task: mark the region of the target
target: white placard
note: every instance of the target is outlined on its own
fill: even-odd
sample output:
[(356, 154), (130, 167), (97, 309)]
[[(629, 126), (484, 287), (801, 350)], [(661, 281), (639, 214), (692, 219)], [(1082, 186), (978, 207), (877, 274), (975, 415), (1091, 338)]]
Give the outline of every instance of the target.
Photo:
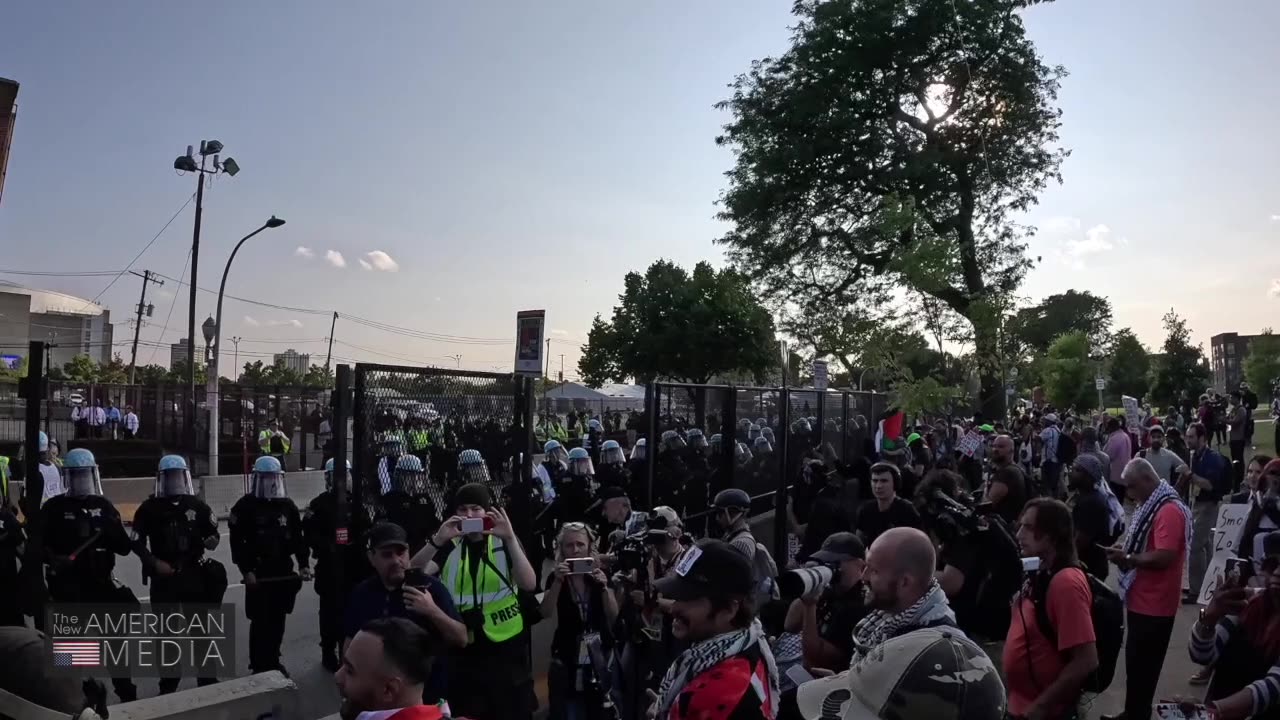
[(1215, 526), (1213, 530), (1213, 554), (1215, 558), (1220, 555), (1231, 556), (1237, 555), (1238, 546), (1244, 526), (1250, 511), (1250, 505), (1246, 503), (1239, 504), (1225, 504), (1220, 506)]
[(1106, 389), (1106, 382), (1105, 377), (1099, 376), (1095, 378), (1095, 386), (1096, 390), (1102, 391)]
[(1122, 404), (1125, 412), (1128, 428), (1135, 433), (1139, 431), (1141, 425), (1139, 417), (1139, 404), (1137, 400), (1129, 396), (1122, 396)]
[(1225, 578), (1227, 561), (1233, 556), (1227, 554), (1215, 555), (1208, 567), (1197, 600), (1200, 605), (1208, 605), (1217, 587), (1219, 580)]
[(968, 457), (972, 457), (978, 448), (982, 443), (981, 435), (977, 431), (971, 430), (963, 437), (959, 444), (958, 448), (961, 453)]
[(692, 568), (696, 560), (701, 556), (702, 552), (701, 548), (694, 546), (687, 549), (680, 561), (674, 569), (676, 573), (682, 577), (686, 575)]
[(544, 371), (544, 358), (543, 354), (544, 342), (545, 310), (531, 310), (517, 312), (517, 338), (514, 370), (516, 374), (534, 377), (541, 377)]
[(825, 391), (828, 386), (828, 366), (826, 360), (815, 359), (813, 362), (813, 367), (814, 387), (818, 390)]

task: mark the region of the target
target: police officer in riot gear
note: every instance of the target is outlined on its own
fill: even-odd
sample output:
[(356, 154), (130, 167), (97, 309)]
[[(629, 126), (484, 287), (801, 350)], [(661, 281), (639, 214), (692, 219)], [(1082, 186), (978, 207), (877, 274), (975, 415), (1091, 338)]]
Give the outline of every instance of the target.
[(553, 488), (558, 490), (567, 472), (568, 462), (568, 453), (558, 440), (549, 440), (544, 444), (542, 465), (550, 478)]
[(560, 486), (556, 488), (557, 500), (556, 519), (560, 525), (569, 522), (580, 522), (586, 519), (587, 511), (593, 501), (596, 489), (594, 464), (585, 448), (575, 448), (568, 453), (568, 468), (567, 473)]
[[(50, 599), (57, 603), (113, 603), (138, 606), (138, 600), (129, 587), (116, 583), (113, 573), (117, 556), (127, 556), (134, 548), (116, 507), (103, 495), (96, 459), (87, 449), (73, 449), (63, 458), (62, 481), (67, 493), (49, 498), (41, 509), (44, 514), (44, 554), (48, 563), (46, 578)], [(115, 692), (123, 703), (137, 698), (137, 688), (128, 677), (112, 679)]]
[(379, 484), (379, 495), (387, 494), (392, 488), (392, 477), (399, 460), (404, 453), (404, 442), (399, 432), (387, 432), (382, 438), (381, 449), (381, 454), (377, 462), (376, 474)]
[(421, 549), (439, 526), (440, 522), (435, 503), (428, 493), (428, 473), (420, 458), (413, 455), (401, 455), (392, 476), (392, 491), (381, 496), (375, 515), (375, 522), (388, 522), (398, 525), (407, 532), (411, 555)]
[(626, 464), (626, 456), (619, 443), (613, 440), (607, 440), (601, 445), (600, 461), (596, 469), (596, 477), (598, 484), (602, 487), (618, 487), (630, 492), (631, 477)]
[[(336, 493), (333, 486), (334, 461), (331, 457), (324, 466), (325, 490), (314, 498), (305, 510), (302, 523), (305, 538), (315, 558), (314, 589), (319, 597), (319, 626), (322, 667), (334, 673), (340, 665), (338, 658), (343, 638), (343, 599), (349, 596), (351, 589), (372, 572), (359, 539), (370, 526), (369, 516), (357, 505), (349, 512), (350, 522), (347, 545), (337, 544), (338, 510)], [(351, 483), (351, 463), (347, 461), (347, 487), (349, 503), (354, 501), (350, 493)], [(338, 584), (338, 563), (341, 563), (341, 585)]]
[(628, 465), (628, 470), (634, 484), (629, 489), (629, 495), (637, 506), (646, 509), (653, 506), (649, 503), (648, 490), (648, 476), (649, 450), (646, 438), (638, 438), (632, 448)]
[(689, 446), (676, 430), (668, 430), (662, 433), (660, 451), (657, 459), (658, 465), (656, 469), (653, 492), (654, 496), (651, 500), (652, 506), (675, 506), (682, 505), (680, 496), (689, 476), (689, 470), (683, 460)]
[(25, 626), (25, 621), (18, 590), (19, 560), (25, 549), (26, 534), (13, 511), (8, 492), (8, 482), (0, 484), (0, 626)]
[[(173, 604), (192, 603), (221, 604), (227, 586), (226, 568), (215, 559), (204, 557), (205, 551), (216, 549), (220, 539), (217, 521), (208, 505), (195, 496), (190, 474), (184, 458), (178, 455), (167, 455), (160, 459), (154, 494), (137, 507), (132, 526), (134, 550), (142, 561), (144, 574), (151, 580), (151, 603), (156, 604)], [(159, 683), (161, 695), (175, 692), (181, 677), (162, 677)], [(201, 677), (197, 682), (200, 687), (215, 683), (216, 677)]]
[[(292, 612), (302, 581), (310, 579), (309, 552), (302, 530), (301, 520), (297, 507), (286, 494), (284, 473), (279, 461), (269, 455), (257, 459), (253, 467), (251, 492), (237, 501), (231, 510), (229, 519), (232, 559), (244, 576), (246, 615), (249, 621), (249, 666), (252, 673), (285, 670), (280, 663), (280, 651), (287, 615)], [(298, 573), (294, 573), (294, 556), (298, 564)]]

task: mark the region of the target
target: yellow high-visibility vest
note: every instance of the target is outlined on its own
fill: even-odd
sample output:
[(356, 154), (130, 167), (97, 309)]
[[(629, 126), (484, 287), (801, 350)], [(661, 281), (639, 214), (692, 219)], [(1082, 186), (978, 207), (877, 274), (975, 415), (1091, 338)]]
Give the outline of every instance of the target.
[[(486, 545), (486, 560), (482, 559), (478, 566), (478, 577), (472, 577), (466, 544), (461, 537), (454, 541), (455, 547), (446, 560), (440, 578), (449, 590), (460, 613), (477, 607), (481, 610), (484, 620), (483, 631), (491, 642), (503, 642), (519, 635), (524, 629), (519, 597), (509, 579), (512, 573), (510, 559), (501, 539), (490, 535)], [(468, 629), (469, 642), (474, 640), (473, 630)]]

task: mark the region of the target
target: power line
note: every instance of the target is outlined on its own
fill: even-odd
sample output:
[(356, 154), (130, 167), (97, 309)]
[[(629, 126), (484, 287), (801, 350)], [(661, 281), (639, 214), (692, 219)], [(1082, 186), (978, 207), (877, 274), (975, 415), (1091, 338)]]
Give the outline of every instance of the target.
[(93, 300), (86, 303), (85, 307), (90, 304), (95, 304), (124, 274), (130, 270), (133, 266), (158, 239), (171, 224), (185, 209), (195, 198), (194, 192), (187, 200), (161, 228), (145, 246), (134, 257), (123, 270), (121, 270)]
[[(164, 335), (168, 328), (168, 326), (177, 303), (177, 293), (175, 292), (172, 299), (169, 310), (161, 330), (159, 337), (162, 341)], [(185, 277), (185, 274), (189, 266), (191, 255), (191, 251), (189, 247), (181, 274), (181, 277)], [(148, 358), (148, 365), (153, 363), (157, 348), (154, 346), (152, 352)], [(182, 281), (178, 281), (180, 285)], [(159, 275), (159, 273), (154, 274)]]

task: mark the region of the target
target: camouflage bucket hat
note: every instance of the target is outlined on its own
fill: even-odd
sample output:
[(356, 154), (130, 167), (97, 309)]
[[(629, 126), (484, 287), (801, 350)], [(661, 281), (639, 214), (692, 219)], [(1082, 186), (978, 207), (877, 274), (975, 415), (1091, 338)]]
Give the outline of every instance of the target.
[(980, 647), (955, 628), (943, 627), (917, 630), (892, 639), (873, 649), (847, 672), (800, 685), (796, 702), (805, 720), (904, 720), (918, 718), (933, 720), (1003, 720), (1006, 712), (1006, 693), (996, 668)]

